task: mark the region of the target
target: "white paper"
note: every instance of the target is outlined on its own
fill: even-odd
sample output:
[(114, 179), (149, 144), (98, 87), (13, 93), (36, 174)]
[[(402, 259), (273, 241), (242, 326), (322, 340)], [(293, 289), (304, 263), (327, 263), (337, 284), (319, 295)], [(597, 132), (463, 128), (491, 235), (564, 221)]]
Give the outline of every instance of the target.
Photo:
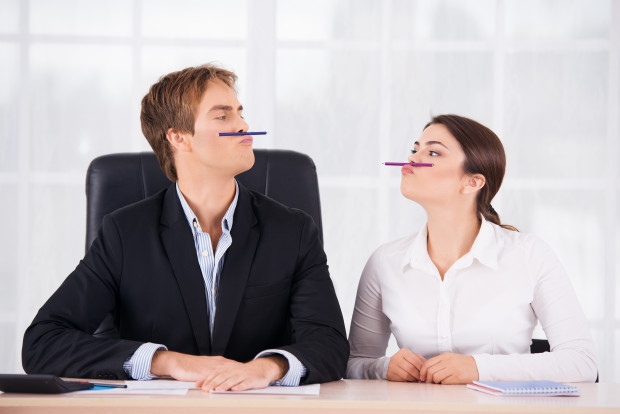
[(195, 381), (188, 382), (184, 381), (168, 380), (156, 380), (136, 381), (133, 380), (129, 381), (125, 381), (126, 386), (127, 384), (127, 389), (132, 390), (168, 390), (181, 389), (186, 390), (195, 388)]
[(218, 394), (252, 394), (275, 395), (309, 395), (318, 396), (320, 391), (320, 384), (313, 384), (309, 385), (304, 385), (295, 387), (283, 386), (271, 386), (261, 389), (242, 391), (211, 391), (211, 393)]
[(128, 388), (115, 388), (91, 390), (77, 391), (81, 394), (104, 394), (127, 395), (135, 394), (150, 395), (186, 395), (189, 389), (195, 388), (195, 382), (187, 382), (172, 380), (159, 380), (137, 381), (132, 380), (130, 381), (124, 381)]
[[(123, 395), (132, 395), (136, 394), (149, 395), (186, 395), (189, 389), (196, 389), (195, 382), (188, 382), (172, 380), (150, 380), (146, 381), (124, 381), (128, 388), (112, 388), (106, 389), (77, 391), (75, 394), (97, 394), (102, 395), (106, 394)], [(320, 384), (313, 384), (294, 387), (282, 386), (271, 386), (261, 389), (242, 391), (210, 391), (214, 394), (251, 394), (274, 395), (295, 395), (318, 396), (320, 391)]]
[(77, 391), (71, 394), (81, 395), (85, 394), (98, 395), (169, 395), (182, 396), (187, 395), (188, 389), (141, 389), (115, 388), (108, 388), (110, 389), (87, 390)]

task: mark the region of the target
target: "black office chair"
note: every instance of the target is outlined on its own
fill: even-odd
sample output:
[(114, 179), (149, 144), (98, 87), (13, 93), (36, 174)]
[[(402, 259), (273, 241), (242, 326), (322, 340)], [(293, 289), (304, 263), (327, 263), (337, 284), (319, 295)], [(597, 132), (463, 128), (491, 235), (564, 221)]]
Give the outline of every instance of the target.
[[(88, 168), (86, 182), (87, 212), (86, 249), (90, 246), (94, 239), (105, 215), (117, 209), (144, 199), (169, 186), (170, 182), (161, 169), (154, 154), (150, 152), (122, 153), (106, 155), (95, 158)], [(312, 216), (322, 238), (322, 222), (318, 182), (315, 165), (311, 158), (304, 154), (288, 150), (254, 149), (255, 163), (252, 169), (236, 177), (238, 181), (250, 189), (264, 194), (287, 206), (301, 209)]]
[(530, 346), (530, 350), (532, 354), (537, 353), (549, 352), (550, 350), (550, 346), (549, 342), (545, 339), (532, 339), (532, 342)]
[[(91, 245), (96, 236), (104, 216), (120, 208), (139, 201), (157, 193), (171, 184), (161, 169), (153, 152), (141, 152), (139, 153), (122, 153), (106, 155), (95, 158), (88, 168), (86, 182), (87, 212), (86, 249)], [(315, 165), (311, 158), (304, 154), (288, 150), (254, 149), (255, 163), (252, 169), (237, 176), (237, 180), (248, 188), (266, 195), (287, 206), (300, 209), (311, 215), (318, 229), (322, 241), (322, 223), (318, 182)], [(101, 324), (94, 335), (98, 337), (114, 338), (118, 336), (116, 315), (110, 313)]]

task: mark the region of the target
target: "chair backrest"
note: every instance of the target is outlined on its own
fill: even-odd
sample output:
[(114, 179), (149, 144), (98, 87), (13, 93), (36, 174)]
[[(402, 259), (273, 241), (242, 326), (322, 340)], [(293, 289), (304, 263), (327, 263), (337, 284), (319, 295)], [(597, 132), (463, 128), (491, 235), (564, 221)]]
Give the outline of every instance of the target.
[[(170, 185), (169, 181), (161, 169), (153, 152), (141, 152), (139, 153), (122, 153), (106, 155), (95, 158), (88, 168), (86, 182), (87, 212), (86, 249), (94, 239), (105, 215), (117, 209), (139, 201), (156, 193)], [(264, 194), (287, 206), (300, 209), (311, 215), (318, 228), (322, 240), (322, 223), (318, 183), (315, 165), (311, 158), (304, 154), (288, 150), (255, 149), (255, 163), (252, 169), (237, 176), (237, 180), (250, 189)]]
[(532, 354), (537, 353), (549, 352), (550, 350), (550, 346), (549, 342), (545, 339), (532, 339), (532, 341), (530, 347), (530, 351)]

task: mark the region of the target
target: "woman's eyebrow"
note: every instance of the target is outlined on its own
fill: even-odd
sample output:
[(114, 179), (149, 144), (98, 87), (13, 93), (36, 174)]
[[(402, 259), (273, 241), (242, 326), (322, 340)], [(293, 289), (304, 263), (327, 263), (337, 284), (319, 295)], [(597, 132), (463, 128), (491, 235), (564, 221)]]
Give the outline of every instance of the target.
[[(437, 144), (442, 146), (447, 149), (448, 149), (442, 142), (438, 141), (427, 141), (425, 145), (430, 145)], [(418, 145), (418, 146), (420, 145), (418, 141), (415, 141), (414, 144), (414, 146)]]

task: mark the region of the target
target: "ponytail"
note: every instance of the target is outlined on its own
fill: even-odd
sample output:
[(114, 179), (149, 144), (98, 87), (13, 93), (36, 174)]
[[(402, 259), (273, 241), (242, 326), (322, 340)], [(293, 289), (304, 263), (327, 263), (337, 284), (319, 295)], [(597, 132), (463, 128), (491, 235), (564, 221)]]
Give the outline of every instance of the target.
[(510, 225), (502, 224), (499, 215), (490, 203), (486, 209), (482, 207), (479, 198), (478, 201), (478, 211), (482, 217), (486, 220), (503, 228), (514, 231), (519, 231), (516, 227)]

